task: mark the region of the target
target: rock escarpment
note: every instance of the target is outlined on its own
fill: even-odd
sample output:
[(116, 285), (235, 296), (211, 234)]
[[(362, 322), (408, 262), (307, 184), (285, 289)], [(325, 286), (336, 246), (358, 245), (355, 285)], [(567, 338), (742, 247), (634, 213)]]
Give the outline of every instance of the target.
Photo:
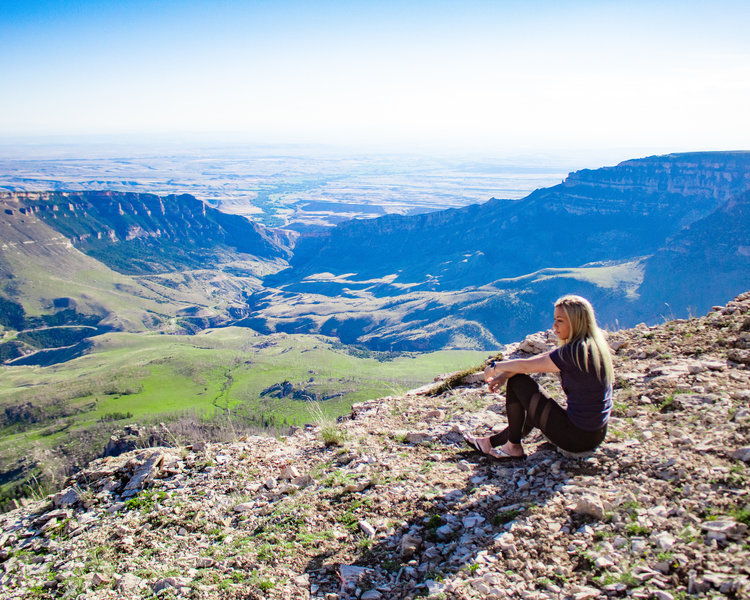
[(301, 238), (291, 261), (292, 271), (279, 273), (272, 281), (298, 281), (311, 273), (358, 273), (363, 280), (398, 274), (397, 282), (423, 284), (425, 288), (447, 290), (486, 284), (501, 278), (516, 277), (547, 267), (572, 267), (595, 261), (623, 260), (652, 253), (686, 225), (708, 215), (727, 201), (750, 189), (750, 152), (717, 152), (667, 155), (627, 161), (614, 167), (574, 172), (558, 186), (541, 189), (518, 201), (492, 200), (484, 204), (414, 216), (389, 215), (378, 219), (349, 221), (338, 226), (323, 236)]
[[(574, 172), (560, 185), (535, 191), (521, 201), (491, 200), (485, 204), (415, 216), (395, 216), (343, 223), (325, 234), (298, 240), (289, 268), (265, 278), (264, 285), (276, 289), (254, 296), (254, 324), (260, 328), (314, 332), (323, 331), (323, 310), (334, 296), (352, 298), (337, 319), (353, 340), (379, 348), (398, 347), (425, 349), (420, 343), (437, 344), (432, 329), (448, 330), (451, 317), (463, 320), (470, 332), (463, 347), (488, 347), (487, 338), (504, 343), (546, 324), (548, 307), (563, 293), (578, 293), (593, 300), (603, 323), (622, 326), (674, 316), (703, 313), (713, 304), (743, 291), (749, 284), (746, 201), (750, 180), (750, 152), (716, 152), (667, 155), (627, 161), (613, 167)], [(423, 333), (416, 341), (397, 329), (400, 323), (411, 321)], [(448, 334), (440, 342), (454, 343), (460, 336)], [(303, 320), (293, 305), (306, 304)]]
[[(748, 461), (750, 424), (750, 292), (702, 317), (614, 332), (610, 337), (616, 364), (615, 408), (606, 442), (590, 456), (564, 456), (534, 433), (527, 441), (528, 460), (500, 463), (471, 452), (461, 444), (460, 430), (484, 433), (503, 426), (504, 398), (470, 379), (446, 378), (440, 384), (399, 397), (382, 398), (354, 406), (349, 419), (302, 428), (286, 438), (254, 437), (223, 444), (199, 444), (184, 448), (148, 448), (93, 462), (57, 495), (0, 516), (0, 592), (3, 598), (137, 598), (152, 594), (186, 598), (254, 598), (397, 599), (414, 597), (544, 599), (750, 597)], [(542, 332), (503, 349), (508, 354), (544, 351), (551, 340)], [(553, 376), (545, 376), (542, 383), (560, 394)]]
[(289, 257), (292, 243), (291, 234), (266, 228), (240, 216), (223, 213), (187, 194), (160, 197), (152, 193), (90, 192), (28, 192), (7, 194), (3, 201), (8, 207), (15, 203), (19, 214), (36, 216), (62, 234), (79, 249), (121, 273), (142, 274), (215, 266), (223, 251), (229, 250), (271, 260)]

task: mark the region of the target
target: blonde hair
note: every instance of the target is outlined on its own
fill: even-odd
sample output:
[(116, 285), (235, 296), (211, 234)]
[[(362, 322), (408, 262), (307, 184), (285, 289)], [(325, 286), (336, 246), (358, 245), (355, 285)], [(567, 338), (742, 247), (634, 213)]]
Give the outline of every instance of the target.
[(578, 367), (585, 371), (589, 372), (589, 355), (593, 361), (594, 369), (599, 380), (610, 385), (614, 379), (613, 364), (609, 346), (602, 331), (597, 325), (593, 307), (590, 302), (581, 296), (573, 295), (567, 295), (558, 299), (555, 303), (555, 308), (560, 308), (567, 315), (570, 325), (569, 339), (561, 340), (562, 345), (580, 343), (583, 351), (583, 367), (579, 364), (580, 356), (576, 351), (573, 359)]

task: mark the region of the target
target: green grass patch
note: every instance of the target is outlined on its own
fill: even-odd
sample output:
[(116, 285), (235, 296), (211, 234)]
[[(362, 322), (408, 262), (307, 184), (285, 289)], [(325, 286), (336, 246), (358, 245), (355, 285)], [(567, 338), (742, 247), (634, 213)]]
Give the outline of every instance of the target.
[[(288, 426), (316, 423), (316, 419), (331, 423), (332, 443), (343, 443), (335, 427), (335, 418), (349, 412), (353, 403), (389, 395), (398, 395), (431, 381), (436, 374), (462, 369), (486, 356), (485, 352), (445, 351), (423, 354), (407, 353), (390, 356), (385, 362), (381, 356), (347, 351), (337, 340), (323, 336), (280, 334), (264, 336), (245, 328), (231, 327), (206, 331), (190, 336), (175, 336), (150, 333), (110, 333), (90, 338), (94, 344), (91, 353), (68, 362), (48, 367), (30, 366), (0, 366), (0, 474), (10, 472), (20, 459), (42, 471), (65, 473), (59, 462), (75, 454), (79, 460), (98, 455), (114, 429), (128, 423), (144, 424), (174, 421), (187, 415), (208, 422), (239, 423), (237, 437), (243, 433), (242, 426), (281, 432)], [(284, 381), (320, 400), (315, 402), (305, 401), (305, 394), (285, 396), (267, 392)], [(0, 492), (29, 475), (27, 470), (6, 477)]]

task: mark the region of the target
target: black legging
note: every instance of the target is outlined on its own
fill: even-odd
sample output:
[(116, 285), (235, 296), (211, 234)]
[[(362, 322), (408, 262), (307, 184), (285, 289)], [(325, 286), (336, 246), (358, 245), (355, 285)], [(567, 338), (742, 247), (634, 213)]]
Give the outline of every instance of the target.
[(571, 423), (565, 410), (543, 392), (532, 378), (525, 374), (518, 374), (508, 379), (506, 393), (506, 412), (509, 426), (501, 432), (490, 437), (490, 441), (493, 447), (502, 445), (509, 441), (518, 444), (535, 427), (539, 428), (548, 440), (558, 447), (571, 452), (582, 452), (594, 449), (604, 440), (607, 429), (606, 425), (594, 432), (581, 429)]

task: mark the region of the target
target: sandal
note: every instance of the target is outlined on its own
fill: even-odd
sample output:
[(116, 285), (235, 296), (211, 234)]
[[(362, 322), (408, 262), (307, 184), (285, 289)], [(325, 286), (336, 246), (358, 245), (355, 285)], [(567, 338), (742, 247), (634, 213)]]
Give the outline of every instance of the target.
[(517, 460), (524, 460), (527, 458), (526, 454), (522, 454), (517, 456), (509, 454), (500, 447), (496, 447), (491, 449), (488, 453), (488, 455), (495, 459), (500, 461)]
[(483, 450), (480, 445), (477, 438), (468, 434), (469, 433), (462, 433), (464, 442), (474, 450), (482, 454), (489, 454)]

